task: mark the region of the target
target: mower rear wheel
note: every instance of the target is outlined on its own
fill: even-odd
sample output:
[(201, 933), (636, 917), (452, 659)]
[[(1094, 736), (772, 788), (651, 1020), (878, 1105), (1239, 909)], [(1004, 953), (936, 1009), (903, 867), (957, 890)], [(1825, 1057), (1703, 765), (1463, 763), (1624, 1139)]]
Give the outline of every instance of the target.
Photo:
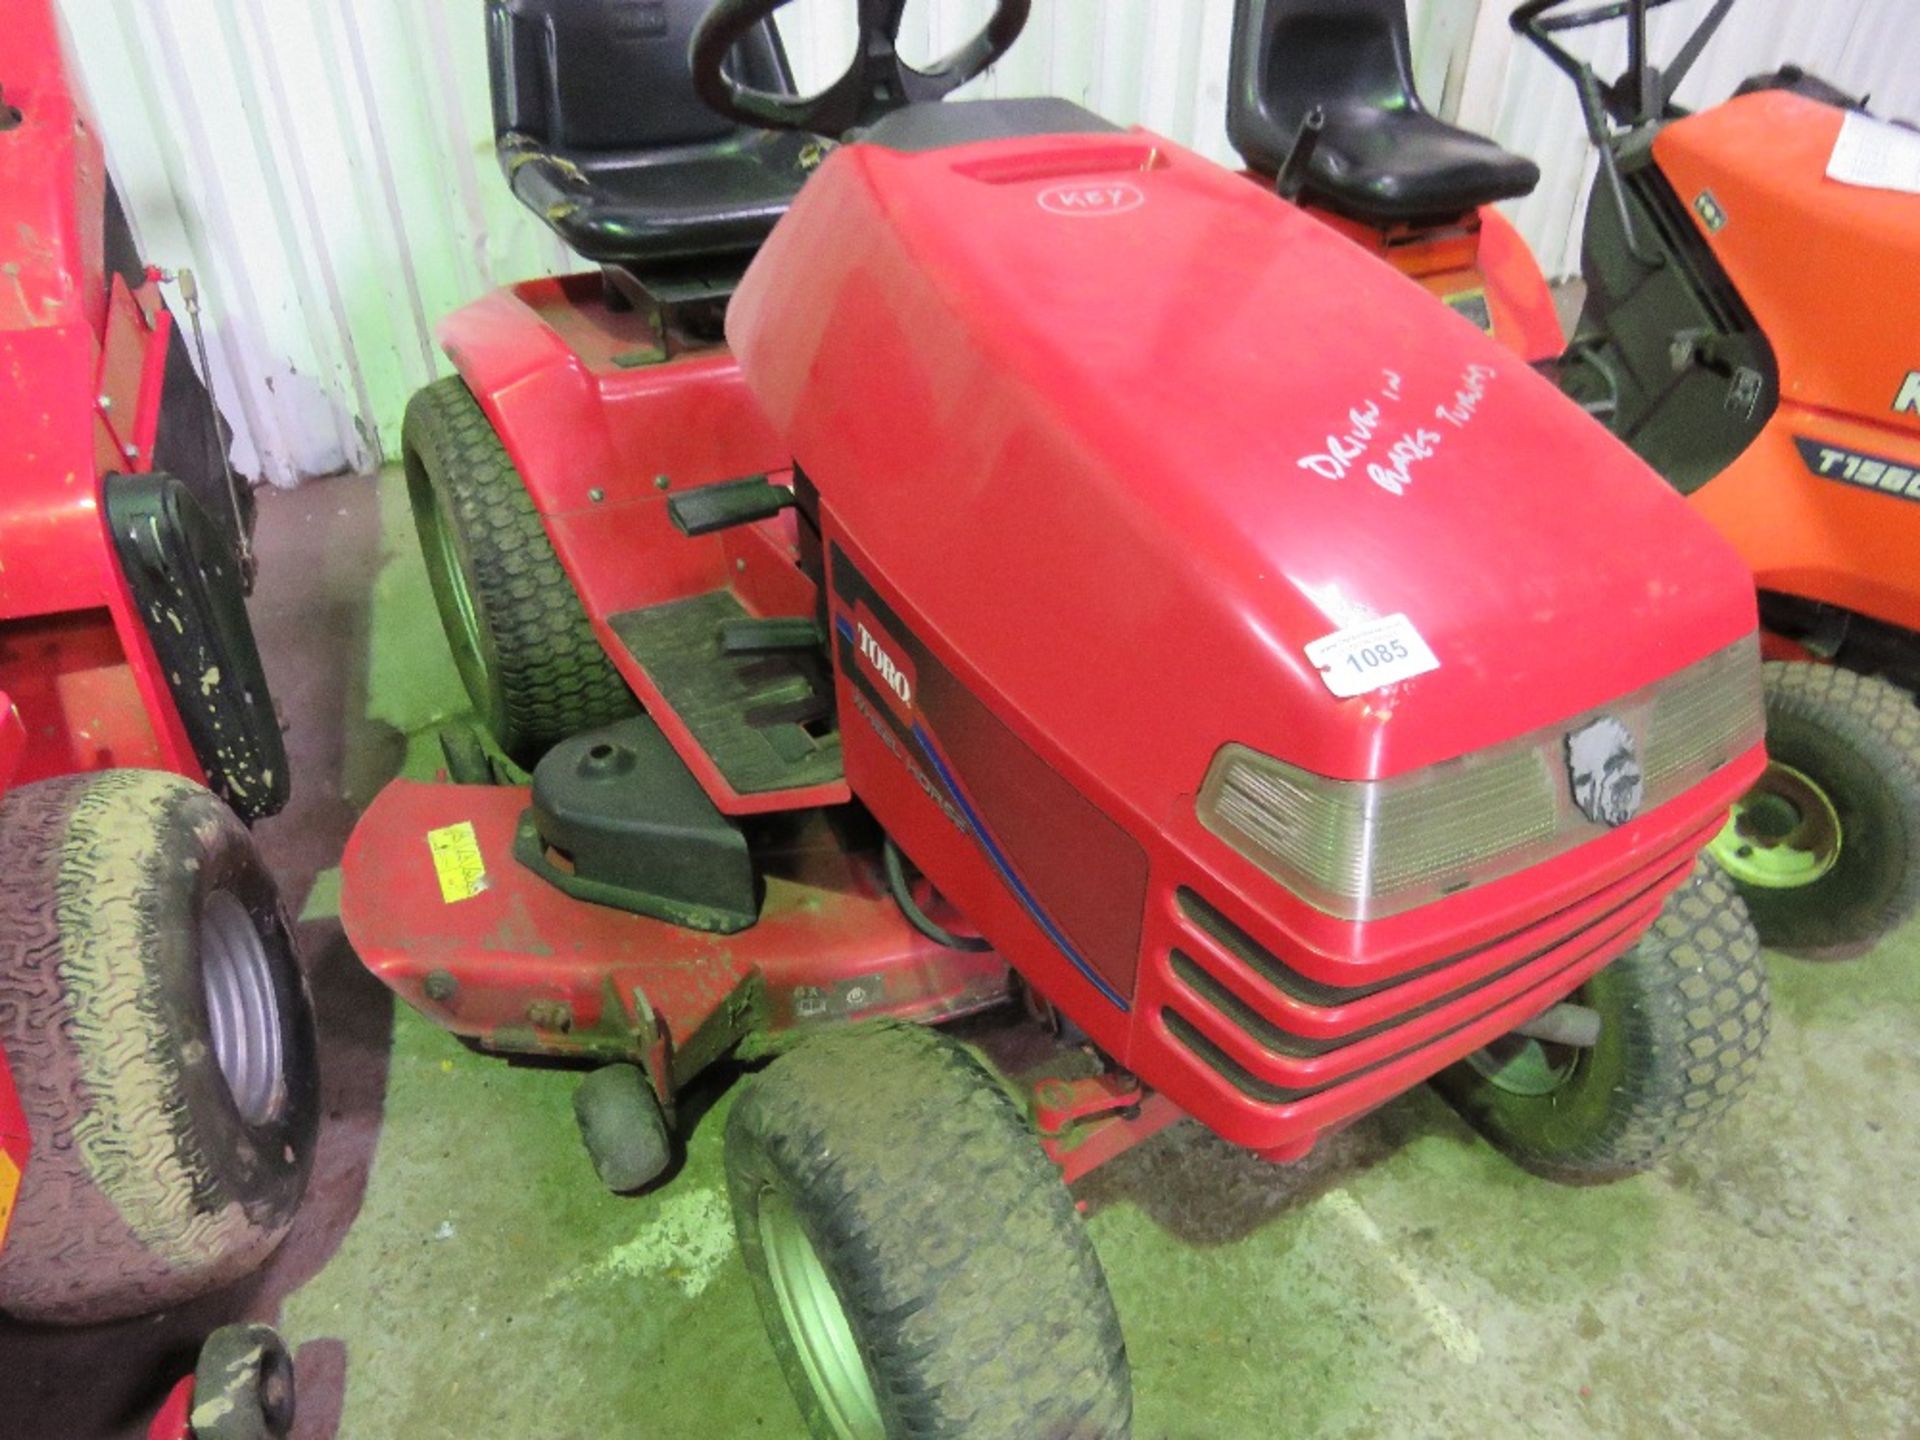
[(403, 422), (403, 457), (409, 496), (432, 588), (457, 669), (479, 718), (508, 757), (529, 767), (560, 739), (636, 714), (638, 704), (600, 645), (516, 467), (465, 382), (457, 376), (439, 380), (413, 395)]
[(1645, 1170), (1705, 1130), (1748, 1088), (1756, 1072), (1770, 1026), (1769, 990), (1756, 936), (1740, 899), (1718, 869), (1702, 856), (1646, 934), (1570, 998), (1600, 1013), (1599, 1043), (1580, 1049), (1510, 1035), (1438, 1075), (1434, 1083), (1472, 1125), (1519, 1164), (1551, 1178), (1588, 1182), (1619, 1178)]
[(1763, 943), (1779, 948), (1816, 949), (1870, 941), (1897, 925), (1920, 905), (1920, 710), (1909, 693), (1883, 680), (1822, 663), (1774, 662), (1765, 667), (1769, 769), (1740, 801), (1710, 850), (1743, 896)]
[(1131, 1388), (1124, 1342), (1102, 1269), (1065, 1187), (1009, 1094), (968, 1050), (937, 1032), (882, 1022), (822, 1035), (775, 1061), (741, 1096), (728, 1122), (725, 1156), (736, 1231), (770, 1337), (811, 1434), (817, 1440), (961, 1440), (1029, 1440), (1036, 1436), (1107, 1440), (1130, 1432)]
[(27, 1115), (32, 1146), (12, 1229), (0, 1257), (0, 1308), (18, 1318), (63, 1324), (102, 1321), (164, 1308), (234, 1281), (258, 1266), (284, 1236), (305, 1187), (317, 1133), (319, 1101), (315, 1037), (309, 999), (274, 883), (243, 824), (212, 793), (173, 774), (120, 770), (40, 781), (0, 798), (0, 1037)]

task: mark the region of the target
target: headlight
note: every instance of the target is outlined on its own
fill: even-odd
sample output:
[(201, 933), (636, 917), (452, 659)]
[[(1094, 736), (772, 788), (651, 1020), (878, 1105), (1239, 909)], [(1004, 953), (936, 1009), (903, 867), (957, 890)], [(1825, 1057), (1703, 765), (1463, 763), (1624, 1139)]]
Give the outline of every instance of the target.
[(1308, 903), (1339, 918), (1368, 919), (1395, 914), (1538, 863), (1608, 831), (1609, 826), (1584, 811), (1570, 779), (1569, 741), (1604, 716), (1618, 722), (1630, 738), (1645, 785), (1640, 814), (1684, 792), (1763, 739), (1764, 724), (1757, 636), (1750, 636), (1679, 673), (1625, 698), (1493, 748), (1393, 778), (1365, 783), (1328, 779), (1234, 743), (1223, 748), (1212, 763), (1197, 802), (1203, 825)]

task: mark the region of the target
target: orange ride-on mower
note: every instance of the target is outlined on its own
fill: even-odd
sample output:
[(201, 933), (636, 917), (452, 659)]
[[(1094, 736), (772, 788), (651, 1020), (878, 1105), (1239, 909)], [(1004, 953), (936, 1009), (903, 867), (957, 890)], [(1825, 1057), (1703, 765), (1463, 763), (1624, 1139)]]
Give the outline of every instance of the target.
[[(814, 1436), (1124, 1436), (1132, 1402), (1120, 1326), (1066, 1183), (1183, 1115), (1276, 1162), (1431, 1076), (1499, 1147), (1546, 1174), (1593, 1179), (1637, 1172), (1698, 1133), (1748, 1085), (1767, 1033), (1767, 986), (1744, 907), (1699, 853), (1765, 763), (1753, 589), (1735, 553), (1656, 476), (1528, 367), (1298, 210), (1180, 147), (1054, 99), (936, 103), (1014, 43), (1028, 5), (1004, 0), (974, 41), (927, 72), (898, 60), (899, 0), (863, 0), (850, 71), (811, 100), (794, 97), (772, 22), (779, 0), (629, 6), (613, 0), (496, 0), (488, 9), (500, 153), (515, 190), (600, 272), (524, 282), (454, 314), (441, 332), (459, 373), (416, 396), (405, 429), (406, 470), (442, 617), (479, 714), (532, 784), (393, 782), (363, 815), (344, 856), (343, 922), (363, 961), (429, 1019), (494, 1050), (599, 1060), (575, 1106), (601, 1176), (623, 1191), (657, 1179), (671, 1155), (675, 1095), (718, 1059), (767, 1060), (730, 1110), (725, 1152), (736, 1231), (774, 1346)], [(1015, 1000), (1061, 1041), (1053, 1060), (1004, 1076), (933, 1025)], [(450, 746), (453, 780), (502, 770)]]
[[(243, 516), (221, 470), (226, 438), (190, 367), (152, 274), (134, 261), (90, 117), (70, 86), (51, 0), (0, 0), (0, 433), (0, 1036), (33, 1140), (0, 1261), (0, 1310), (25, 1320), (89, 1322), (168, 1306), (235, 1279), (261, 1262), (286, 1230), (305, 1184), (318, 1122), (315, 1044), (306, 992), (274, 883), (239, 817), (269, 814), (285, 796), (285, 760), (241, 598)], [(209, 492), (227, 523), (209, 520), (194, 491)]]
[[(1676, 88), (1733, 6), (1718, 0), (1665, 71), (1650, 63), (1646, 0), (1568, 8), (1564, 0), (1535, 0), (1514, 12), (1513, 25), (1574, 81), (1600, 164), (1583, 234), (1584, 309), (1564, 353), (1543, 274), (1491, 203), (1526, 193), (1539, 176), (1531, 163), (1425, 115), (1411, 86), (1403, 0), (1239, 0), (1229, 129), (1247, 161), (1320, 219), (1392, 261), (1551, 377), (1659, 471), (1740, 549), (1761, 591), (1770, 765), (1709, 848), (1743, 895), (1764, 940), (1793, 948), (1867, 941), (1914, 911), (1920, 888), (1920, 565), (1920, 343), (1902, 319), (1920, 309), (1920, 194), (1829, 174), (1836, 152), (1890, 130), (1865, 114), (1864, 104), (1793, 67), (1747, 81), (1733, 98), (1693, 115), (1673, 104)], [(1629, 26), (1629, 69), (1610, 85), (1560, 42), (1567, 32), (1622, 20)]]

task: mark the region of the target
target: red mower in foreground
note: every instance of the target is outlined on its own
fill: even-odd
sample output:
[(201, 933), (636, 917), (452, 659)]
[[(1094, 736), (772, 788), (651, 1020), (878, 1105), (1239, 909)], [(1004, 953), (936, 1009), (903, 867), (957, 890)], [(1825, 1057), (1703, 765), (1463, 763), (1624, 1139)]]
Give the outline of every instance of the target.
[(306, 992), (275, 886), (241, 820), (272, 813), (286, 797), (285, 758), (243, 605), (246, 499), (224, 472), (226, 434), (192, 371), (153, 272), (138, 263), (85, 106), (70, 85), (51, 0), (0, 0), (0, 538), (0, 1035), (29, 1151), (0, 1164), (0, 1206), (12, 1220), (0, 1258), (0, 1313), (42, 1323), (108, 1320), (171, 1306), (237, 1279), (261, 1263), (287, 1230), (305, 1184), (319, 1116), (314, 1036)]
[[(1584, 309), (1564, 350), (1549, 289), (1538, 265), (1492, 204), (1527, 194), (1539, 178), (1532, 163), (1425, 113), (1413, 88), (1404, 0), (1237, 0), (1229, 131), (1251, 168), (1326, 224), (1402, 269), (1549, 377), (1658, 471), (1737, 547), (1760, 589), (1770, 764), (1710, 846), (1769, 944), (1812, 949), (1872, 941), (1920, 906), (1920, 535), (1920, 351), (1904, 318), (1920, 306), (1920, 196), (1854, 156), (1903, 138), (1846, 93), (1794, 67), (1750, 78), (1727, 100), (1690, 115), (1672, 97), (1734, 4), (1719, 0), (1663, 69), (1648, 47), (1648, 12), (1666, 0), (1595, 4), (1532, 0), (1514, 10), (1512, 26), (1574, 83), (1599, 164), (1583, 236)], [(1608, 82), (1570, 47), (1579, 32), (1618, 25), (1627, 29), (1629, 68)]]
[[(525, 282), (458, 312), (441, 331), (459, 373), (415, 397), (404, 437), (408, 479), (443, 622), (493, 746), (533, 775), (454, 742), (449, 783), (389, 785), (360, 821), (344, 859), (343, 921), (362, 959), (427, 1017), (491, 1049), (603, 1060), (576, 1105), (589, 1148), (609, 1184), (637, 1189), (668, 1164), (675, 1095), (715, 1060), (774, 1057), (733, 1105), (725, 1145), (736, 1229), (773, 1342), (815, 1436), (1124, 1436), (1132, 1407), (1124, 1344), (1099, 1266), (1064, 1185), (1183, 1115), (1277, 1161), (1432, 1076), (1476, 1126), (1527, 1166), (1572, 1179), (1631, 1174), (1697, 1134), (1748, 1085), (1767, 1033), (1767, 988), (1743, 906), (1698, 854), (1764, 764), (1754, 601), (1739, 558), (1652, 473), (1524, 364), (1298, 210), (1180, 147), (1052, 99), (935, 104), (1014, 43), (1028, 6), (1005, 0), (974, 41), (928, 72), (898, 61), (899, 3), (865, 0), (854, 67), (818, 97), (795, 99), (765, 0), (655, 6), (644, 26), (611, 0), (497, 0), (488, 7), (500, 152), (514, 189), (601, 273)], [(931, 1026), (1014, 999), (1060, 1040), (1051, 1062), (1007, 1077)]]

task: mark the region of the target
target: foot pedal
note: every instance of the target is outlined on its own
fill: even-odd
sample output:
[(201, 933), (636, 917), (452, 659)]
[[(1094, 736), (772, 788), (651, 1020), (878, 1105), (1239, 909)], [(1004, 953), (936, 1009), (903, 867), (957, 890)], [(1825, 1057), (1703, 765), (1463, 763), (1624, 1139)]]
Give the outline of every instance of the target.
[(668, 512), (672, 522), (685, 536), (698, 536), (769, 518), (796, 502), (791, 489), (773, 484), (762, 475), (704, 486), (677, 496), (668, 502)]
[(804, 758), (812, 747), (809, 743), (814, 727), (829, 726), (834, 714), (833, 700), (826, 695), (816, 693), (800, 698), (781, 700), (754, 706), (745, 713), (745, 721), (748, 726), (765, 731), (774, 731), (790, 726), (803, 733), (784, 737), (784, 741), (770, 737), (770, 741), (783, 756), (796, 763)]
[(794, 653), (819, 653), (825, 651), (824, 638), (817, 623), (812, 618), (745, 619), (724, 621), (719, 628), (719, 643), (722, 654), (740, 656)]

